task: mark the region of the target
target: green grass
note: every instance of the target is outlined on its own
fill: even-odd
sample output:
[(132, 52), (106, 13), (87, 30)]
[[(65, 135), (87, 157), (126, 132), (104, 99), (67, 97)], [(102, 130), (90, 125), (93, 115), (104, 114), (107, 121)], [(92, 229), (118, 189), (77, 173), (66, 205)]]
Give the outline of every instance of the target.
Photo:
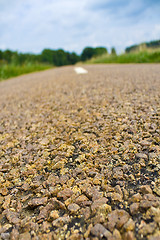
[(93, 63), (93, 64), (96, 63), (160, 63), (160, 50), (156, 51), (145, 51), (130, 53), (126, 53), (118, 55), (112, 55), (106, 54), (96, 58), (92, 58), (92, 59), (87, 61), (86, 63), (90, 64)]
[(23, 74), (39, 71), (45, 70), (50, 68), (54, 66), (42, 64), (37, 63), (37, 64), (28, 63), (21, 66), (19, 65), (9, 64), (1, 64), (0, 67), (0, 81), (13, 77), (15, 77)]

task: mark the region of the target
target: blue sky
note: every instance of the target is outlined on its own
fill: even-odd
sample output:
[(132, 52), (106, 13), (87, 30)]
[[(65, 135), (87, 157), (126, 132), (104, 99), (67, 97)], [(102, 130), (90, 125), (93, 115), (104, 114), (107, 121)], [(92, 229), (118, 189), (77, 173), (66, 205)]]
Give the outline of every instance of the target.
[(57, 49), (62, 48), (69, 51), (74, 51), (80, 54), (84, 47), (89, 46), (95, 47), (98, 46), (104, 46), (110, 49), (113, 45), (118, 52), (122, 52), (127, 46), (145, 41), (156, 40), (160, 39), (160, 0), (58, 0), (0, 0), (0, 49), (4, 50), (5, 49), (17, 50), (21, 52), (30, 52), (39, 53), (45, 48)]

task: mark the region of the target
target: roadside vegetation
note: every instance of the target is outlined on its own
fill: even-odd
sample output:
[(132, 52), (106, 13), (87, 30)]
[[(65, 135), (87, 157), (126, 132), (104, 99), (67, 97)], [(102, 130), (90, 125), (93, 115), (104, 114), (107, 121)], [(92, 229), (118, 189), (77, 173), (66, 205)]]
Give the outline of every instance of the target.
[(131, 63), (160, 63), (160, 40), (156, 41), (154, 41), (142, 43), (137, 45), (133, 45), (125, 49), (125, 53), (117, 55), (114, 46), (111, 50), (111, 52), (110, 54), (106, 53), (100, 56), (93, 57), (93, 58), (86, 62), (87, 63)]
[(30, 63), (22, 65), (6, 64), (1, 64), (0, 67), (0, 81), (13, 77), (15, 77), (23, 74), (39, 71), (45, 70), (50, 68), (52, 67), (54, 66), (52, 66), (48, 64), (48, 65), (37, 63), (38, 64), (34, 63)]
[(56, 51), (48, 49), (44, 49), (41, 54), (24, 53), (20, 53), (16, 51), (7, 50), (3, 51), (0, 50), (0, 80), (8, 79), (8, 78), (17, 76), (23, 74), (38, 71), (44, 70), (52, 67), (76, 63), (78, 59), (77, 60), (77, 55), (73, 53), (69, 53), (62, 50), (56, 50)]
[(160, 63), (160, 40), (154, 41), (138, 44), (140, 45), (134, 45), (126, 48), (124, 54), (117, 55), (115, 47), (112, 47), (109, 55), (107, 48), (103, 47), (97, 47), (95, 48), (91, 47), (87, 47), (83, 49), (82, 54), (78, 55), (74, 52), (68, 52), (61, 49), (56, 50), (50, 49), (44, 49), (40, 54), (24, 53), (20, 53), (16, 51), (6, 50), (4, 51), (0, 50), (0, 81), (8, 78), (17, 76), (23, 74), (37, 71), (44, 70), (49, 68), (58, 66), (71, 65), (75, 64), (79, 62), (90, 64), (103, 63)]
[(83, 50), (81, 55), (77, 55), (75, 52), (69, 53), (71, 52), (67, 52), (62, 49), (55, 50), (49, 49), (45, 49), (39, 54), (24, 53), (20, 53), (16, 51), (7, 50), (3, 51), (0, 50), (0, 80), (8, 79), (8, 78), (17, 76), (22, 74), (43, 70), (57, 66), (71, 65), (75, 64), (80, 61), (85, 61), (95, 56), (98, 56), (107, 53), (107, 49), (103, 47), (91, 48), (92, 47), (87, 47)]
[(108, 63), (160, 63), (160, 50), (142, 50), (144, 51), (136, 52), (124, 53), (119, 55), (115, 54), (105, 54), (101, 56), (92, 58), (92, 59), (85, 62), (89, 64)]

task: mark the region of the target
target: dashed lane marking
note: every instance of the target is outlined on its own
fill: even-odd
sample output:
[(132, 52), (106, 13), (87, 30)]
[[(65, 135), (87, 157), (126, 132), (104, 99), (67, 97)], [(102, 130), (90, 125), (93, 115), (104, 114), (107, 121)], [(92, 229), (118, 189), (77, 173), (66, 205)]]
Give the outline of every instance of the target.
[(74, 69), (77, 74), (87, 74), (89, 72), (87, 70), (81, 67), (75, 67)]

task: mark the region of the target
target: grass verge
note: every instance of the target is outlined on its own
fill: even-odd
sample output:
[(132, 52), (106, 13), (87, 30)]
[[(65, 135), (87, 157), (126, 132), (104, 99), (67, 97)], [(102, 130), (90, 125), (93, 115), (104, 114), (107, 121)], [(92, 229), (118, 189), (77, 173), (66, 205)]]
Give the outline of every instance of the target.
[(130, 53), (126, 53), (118, 55), (112, 55), (106, 54), (99, 57), (93, 58), (92, 59), (87, 61), (86, 63), (90, 64), (93, 63), (93, 64), (100, 63), (160, 63), (160, 50), (156, 51), (149, 52), (151, 51), (146, 51)]
[(21, 65), (8, 64), (4, 64), (0, 65), (0, 81), (13, 77), (15, 77), (23, 74), (39, 71), (45, 70), (53, 67), (52, 65), (38, 64), (38, 63), (36, 64), (28, 63), (21, 66)]

